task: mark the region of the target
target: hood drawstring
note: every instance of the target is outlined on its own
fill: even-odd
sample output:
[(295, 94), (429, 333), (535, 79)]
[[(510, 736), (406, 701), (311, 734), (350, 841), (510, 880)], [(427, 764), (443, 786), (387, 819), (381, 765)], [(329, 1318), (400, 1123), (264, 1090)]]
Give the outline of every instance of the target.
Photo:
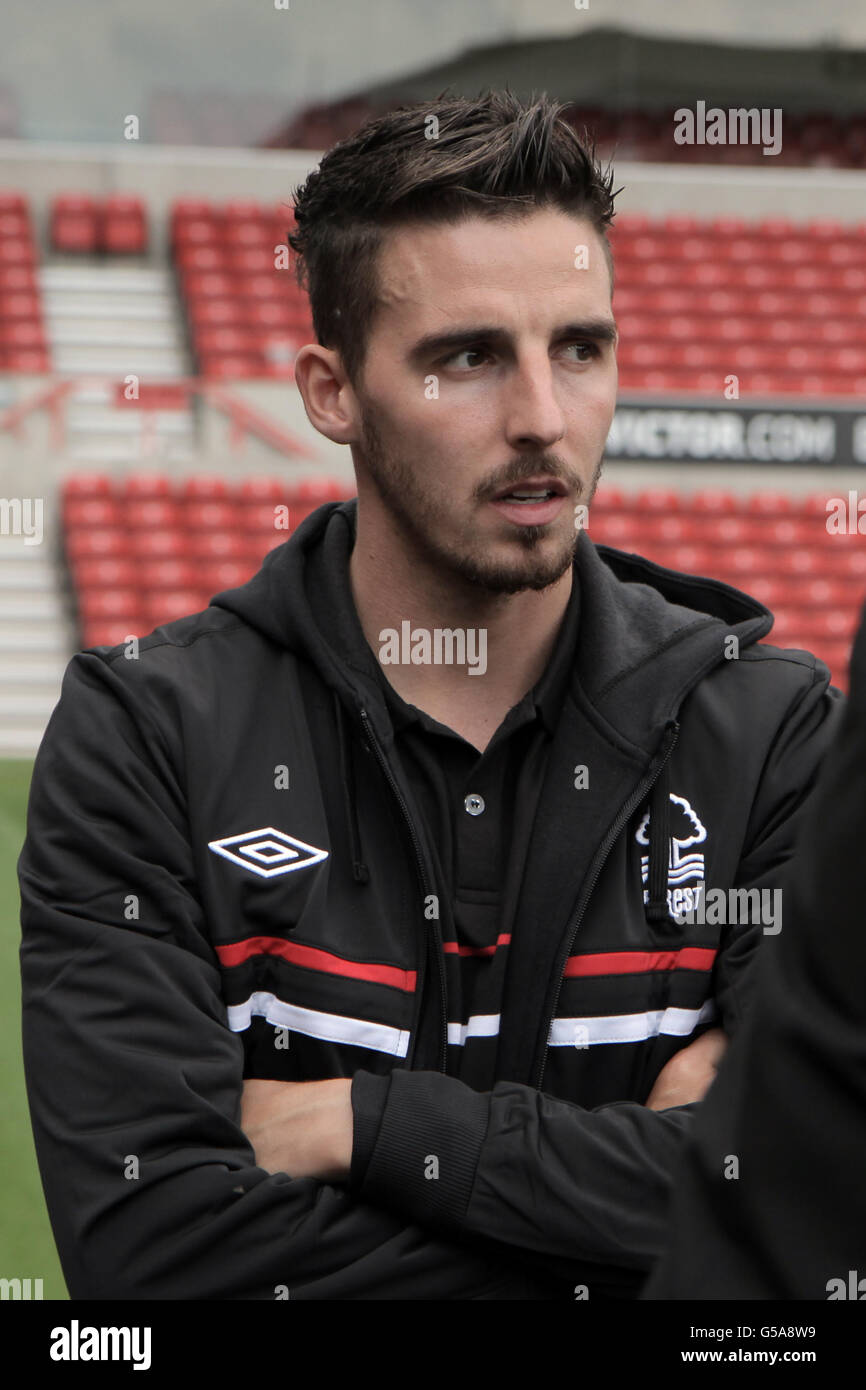
[(670, 787), (669, 762), (665, 763), (651, 791), (648, 836), (649, 840), (648, 871), (648, 899), (644, 909), (647, 922), (653, 924), (669, 922), (669, 910), (667, 898), (667, 885), (669, 865), (671, 816), (669, 791)]
[(339, 695), (335, 689), (332, 692), (335, 705), (339, 750), (340, 767), (352, 862), (353, 878), (360, 884), (367, 884), (370, 879), (369, 869), (361, 857), (360, 831), (358, 825), (352, 752), (349, 746), (345, 724), (345, 715)]

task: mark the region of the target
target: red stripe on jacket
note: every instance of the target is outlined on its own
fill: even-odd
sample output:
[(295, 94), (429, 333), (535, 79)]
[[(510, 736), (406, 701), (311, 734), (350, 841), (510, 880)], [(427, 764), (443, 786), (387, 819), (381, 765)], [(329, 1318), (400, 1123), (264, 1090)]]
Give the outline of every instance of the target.
[(221, 963), (228, 967), (237, 966), (254, 957), (264, 955), (277, 956), (293, 964), (327, 973), (388, 985), (413, 994), (416, 988), (417, 972), (386, 965), (348, 960), (327, 951), (280, 938), (257, 936), (227, 945), (222, 945), (215, 948)]
[(567, 978), (634, 973), (645, 973), (683, 969), (706, 971), (711, 969), (717, 953), (715, 948), (685, 947), (676, 950), (649, 952), (637, 951), (605, 952), (573, 956), (567, 960), (563, 976)]

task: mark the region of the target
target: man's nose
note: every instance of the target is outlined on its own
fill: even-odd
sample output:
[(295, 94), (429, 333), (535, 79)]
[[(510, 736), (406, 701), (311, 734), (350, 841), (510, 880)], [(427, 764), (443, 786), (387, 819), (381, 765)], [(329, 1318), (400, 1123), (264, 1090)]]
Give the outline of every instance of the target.
[(508, 441), (513, 447), (549, 447), (562, 438), (565, 428), (565, 416), (557, 396), (549, 358), (545, 354), (543, 359), (533, 357), (521, 363), (511, 375), (506, 387), (506, 430)]

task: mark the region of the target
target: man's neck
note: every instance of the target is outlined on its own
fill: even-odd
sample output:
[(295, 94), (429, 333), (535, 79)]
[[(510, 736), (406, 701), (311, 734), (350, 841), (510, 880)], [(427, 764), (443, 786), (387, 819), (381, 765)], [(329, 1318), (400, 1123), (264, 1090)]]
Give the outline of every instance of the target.
[[(506, 714), (540, 679), (550, 660), (571, 593), (572, 567), (558, 581), (543, 591), (527, 590), (512, 594), (491, 594), (439, 569), (435, 570), (404, 550), (375, 540), (360, 527), (350, 562), (350, 585), (362, 629), (390, 684), (402, 698), (483, 746)], [(435, 631), (449, 630), (466, 634), (467, 651), (478, 652), (483, 631), (486, 666), (471, 675), (471, 666), (435, 662)], [(418, 634), (430, 633), (430, 660), (417, 664), (407, 660), (408, 650), (422, 651)]]

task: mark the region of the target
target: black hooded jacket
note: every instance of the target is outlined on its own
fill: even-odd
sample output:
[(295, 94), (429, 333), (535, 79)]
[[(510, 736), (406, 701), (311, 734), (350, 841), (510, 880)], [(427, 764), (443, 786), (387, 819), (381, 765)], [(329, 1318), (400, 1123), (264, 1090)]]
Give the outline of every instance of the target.
[[(393, 732), (379, 681), (341, 656), (310, 601), (322, 566), (349, 564), (356, 502), (319, 507), (245, 586), (216, 596), (208, 608), (128, 645), (75, 655), (37, 757), (21, 859), (24, 1064), (41, 1176), (67, 1282), (73, 1298), (546, 1298), (635, 1294), (663, 1245), (671, 1175), (696, 1107), (649, 1111), (644, 1103), (664, 1062), (711, 1022), (737, 1033), (750, 994), (750, 961), (766, 927), (728, 922), (679, 925), (673, 916), (698, 884), (776, 889), (841, 704), (814, 656), (756, 645), (772, 624), (768, 610), (738, 591), (578, 539), (574, 581), (581, 587), (578, 645), (529, 848), (508, 963), (493, 1090), (480, 1094), (444, 1071), (447, 1008), (431, 846), (393, 752)], [(239, 1125), (241, 1082), (256, 1075), (297, 1081), (351, 1075), (356, 1141), (368, 1157), (344, 1185), (265, 1173)]]

